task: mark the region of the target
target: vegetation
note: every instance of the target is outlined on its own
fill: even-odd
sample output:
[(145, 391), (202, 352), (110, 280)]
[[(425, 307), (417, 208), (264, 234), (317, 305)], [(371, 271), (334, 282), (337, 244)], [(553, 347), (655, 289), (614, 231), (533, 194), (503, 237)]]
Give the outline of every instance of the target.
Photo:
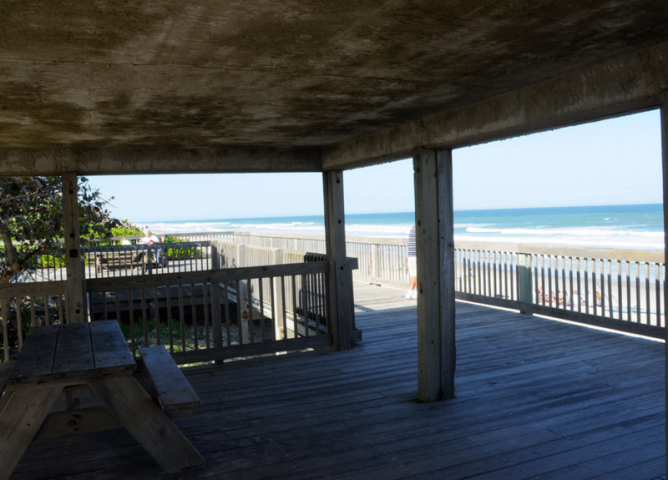
[[(195, 336), (192, 323), (184, 325), (184, 336), (182, 336), (180, 320), (173, 319), (171, 325), (174, 348), (174, 352), (182, 352), (182, 339), (185, 341), (186, 351), (194, 350), (194, 340)], [(137, 349), (144, 346), (144, 336), (143, 323), (141, 317), (136, 317), (134, 324), (135, 344)], [(149, 346), (158, 344), (158, 332), (155, 319), (150, 319), (146, 321), (148, 334)], [(166, 319), (160, 321), (160, 344), (165, 345), (169, 350), (169, 325)], [(126, 323), (121, 323), (121, 330), (129, 345), (132, 337), (130, 325)], [(198, 326), (197, 331), (197, 341), (200, 346), (205, 345), (206, 339), (206, 333), (204, 328)]]
[[(61, 251), (61, 240), (64, 234), (62, 187), (61, 176), (42, 176), (38, 177), (12, 177), (0, 178), (0, 238), (3, 244), (0, 250), (0, 283), (10, 283), (17, 273), (24, 271), (32, 266), (35, 258), (40, 255), (47, 255), (46, 260), (59, 264), (64, 261)], [(120, 225), (119, 221), (111, 217), (105, 206), (108, 202), (102, 198), (99, 190), (93, 190), (85, 177), (80, 177), (78, 196), (80, 211), (80, 229), (82, 237), (109, 236), (112, 228)]]
[[(193, 258), (202, 254), (201, 250), (194, 247), (186, 247), (182, 248), (167, 248), (164, 253), (165, 256), (171, 260), (187, 258)], [(171, 237), (167, 236), (163, 238), (163, 243), (186, 243), (191, 241), (185, 238), (177, 237)]]

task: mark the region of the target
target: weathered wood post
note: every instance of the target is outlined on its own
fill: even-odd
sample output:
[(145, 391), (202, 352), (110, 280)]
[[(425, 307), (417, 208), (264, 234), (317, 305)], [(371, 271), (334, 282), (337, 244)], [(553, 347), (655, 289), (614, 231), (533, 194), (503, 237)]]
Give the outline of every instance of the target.
[(455, 335), (455, 305), (454, 230), (452, 186), (452, 150), (432, 150), (420, 148), (414, 151), (414, 167), (417, 253), (418, 302), (418, 398), (422, 401), (432, 401), (454, 397), (454, 378), (456, 358)]
[(334, 349), (345, 350), (352, 348), (352, 327), (353, 323), (351, 306), (353, 301), (351, 277), (347, 271), (346, 264), (345, 221), (343, 182), (343, 171), (325, 171), (323, 175), (323, 186), (325, 214), (326, 249), (330, 270), (328, 277), (328, 326), (332, 326), (333, 342)]
[[(211, 283), (211, 292), (210, 296), (212, 304), (212, 322), (213, 344), (214, 348), (223, 348), (222, 333), (222, 316), (220, 292), (220, 286), (219, 282), (215, 281)], [(212, 240), (211, 245), (211, 266), (213, 270), (220, 270), (220, 258), (218, 248), (218, 242)]]
[(379, 264), (378, 251), (378, 244), (374, 242), (371, 246), (371, 274), (372, 280), (376, 279), (380, 277), (380, 273), (378, 268)]
[[(239, 319), (238, 319), (240, 332), (239, 333), (239, 343), (241, 344), (250, 343), (249, 321), (250, 317), (249, 312), (250, 307), (249, 302), (249, 297), (250, 287), (247, 282), (240, 280), (237, 283), (237, 303), (239, 308), (238, 311), (242, 313)], [(246, 267), (246, 244), (237, 245), (236, 263), (235, 268)]]
[[(660, 93), (662, 145), (662, 161), (663, 183), (663, 200), (664, 222), (664, 265), (668, 266), (668, 90)], [(668, 327), (666, 330), (666, 357), (665, 371), (668, 372)], [(668, 298), (668, 282), (664, 282), (664, 298)], [(668, 420), (668, 396), (666, 396), (666, 411)], [(668, 373), (666, 376), (666, 392), (668, 392)], [(666, 422), (666, 439), (668, 439), (668, 422)], [(668, 458), (668, 440), (666, 443), (666, 454)]]
[(517, 255), (517, 271), (518, 293), (518, 297), (520, 304), (520, 313), (527, 314), (531, 314), (530, 306), (533, 300), (533, 286), (531, 269), (532, 267), (532, 255), (518, 252)]
[[(281, 340), (281, 330), (285, 324), (285, 307), (283, 301), (283, 296), (282, 277), (274, 277), (272, 286), (273, 290), (274, 307), (274, 340)], [(274, 264), (277, 265), (283, 264), (283, 249), (277, 249), (274, 253)], [(284, 338), (287, 338), (287, 332), (283, 332)]]
[(86, 308), (83, 281), (82, 257), (80, 245), (80, 234), (77, 173), (73, 172), (65, 172), (62, 176), (62, 188), (64, 239), (66, 261), (67, 291), (66, 299), (67, 323), (73, 323), (84, 322), (86, 317)]

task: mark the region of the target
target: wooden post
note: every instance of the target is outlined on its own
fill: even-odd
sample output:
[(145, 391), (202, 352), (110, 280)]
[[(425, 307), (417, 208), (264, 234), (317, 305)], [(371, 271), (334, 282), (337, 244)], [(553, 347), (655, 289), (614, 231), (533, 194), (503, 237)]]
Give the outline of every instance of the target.
[(518, 291), (518, 297), (520, 304), (520, 313), (527, 314), (531, 314), (531, 311), (527, 307), (533, 302), (533, 287), (531, 267), (532, 258), (531, 254), (519, 253), (517, 255), (518, 269), (517, 273)]
[(83, 279), (81, 261), (80, 234), (77, 175), (73, 172), (67, 172), (62, 174), (62, 187), (64, 238), (66, 260), (67, 290), (66, 300), (67, 308), (67, 323), (85, 322), (85, 310), (84, 305), (85, 299), (82, 284)]
[[(665, 257), (664, 264), (668, 266), (668, 185), (668, 90), (662, 92), (660, 96), (661, 114), (662, 150), (663, 191), (664, 228), (664, 253)], [(668, 298), (668, 283), (664, 282), (664, 298)], [(668, 347), (666, 352), (666, 372), (668, 372)], [(668, 327), (666, 330), (666, 348), (668, 345)], [(666, 375), (666, 392), (668, 392), (668, 375)], [(666, 422), (666, 439), (668, 439), (668, 422)], [(668, 442), (666, 442), (666, 453), (668, 457)], [(668, 408), (668, 395), (666, 402)]]
[[(283, 293), (281, 277), (273, 278), (273, 293), (274, 303), (273, 307), (274, 311), (274, 340), (281, 340), (281, 330), (285, 324), (285, 307), (283, 301)], [(283, 249), (277, 249), (274, 253), (275, 257), (274, 260), (274, 264), (277, 265), (283, 264)], [(287, 338), (287, 332), (283, 332), (284, 338)]]
[(352, 286), (350, 282), (350, 276), (346, 270), (345, 217), (343, 183), (343, 171), (325, 171), (323, 175), (323, 186), (325, 213), (326, 250), (330, 268), (328, 276), (328, 320), (334, 320), (328, 325), (332, 325), (333, 343), (334, 348), (338, 350), (349, 350), (352, 346), (352, 295)]
[(374, 243), (371, 246), (371, 276), (373, 280), (379, 278), (378, 263), (378, 244)]
[(456, 360), (455, 337), (455, 307), (454, 230), (452, 191), (452, 159), (451, 150), (415, 149), (414, 156), (418, 296), (418, 398), (422, 401), (432, 401), (454, 397), (454, 377)]
[[(249, 298), (249, 285), (244, 281), (239, 280), (237, 284), (238, 285), (238, 289), (236, 293), (237, 303), (242, 316), (238, 319), (239, 325), (239, 343), (241, 344), (250, 343), (249, 322), (249, 311), (251, 307), (248, 302)], [(236, 264), (234, 268), (246, 267), (246, 244), (237, 245)]]
[[(221, 309), (220, 286), (219, 282), (211, 282), (211, 294), (210, 296), (212, 304), (212, 322), (213, 344), (214, 348), (223, 348), (222, 335), (222, 313)], [(211, 242), (212, 270), (220, 270), (220, 257), (218, 251), (218, 242)]]

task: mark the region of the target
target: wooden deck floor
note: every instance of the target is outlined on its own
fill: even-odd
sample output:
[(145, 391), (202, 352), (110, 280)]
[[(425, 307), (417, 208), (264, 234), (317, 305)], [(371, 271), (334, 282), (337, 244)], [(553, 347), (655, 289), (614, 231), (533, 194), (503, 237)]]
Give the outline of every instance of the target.
[(49, 478), (96, 479), (154, 478), (297, 479), (335, 478), (358, 479), (526, 479), (653, 479), (665, 476), (664, 344), (463, 303), (457, 304), (458, 338), (457, 399), (425, 405), (416, 401), (416, 302), (404, 301), (402, 291), (356, 284), (357, 324), (365, 336), (362, 344), (350, 352), (310, 353), (188, 369), (187, 376), (204, 402), (191, 419), (177, 421), (180, 428), (205, 457), (208, 465), (176, 474), (160, 474), (159, 469), (126, 432), (114, 431), (54, 441), (33, 442), (11, 479)]

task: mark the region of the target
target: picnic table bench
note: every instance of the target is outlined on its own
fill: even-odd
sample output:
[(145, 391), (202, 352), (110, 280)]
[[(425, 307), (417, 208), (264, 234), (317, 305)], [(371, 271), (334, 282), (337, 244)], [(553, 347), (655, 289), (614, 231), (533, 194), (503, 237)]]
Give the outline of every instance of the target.
[(146, 271), (147, 259), (143, 251), (136, 252), (134, 251), (122, 251), (118, 252), (95, 252), (95, 265), (98, 276), (101, 275), (103, 269), (114, 269), (118, 268), (125, 269), (129, 269), (140, 268), (143, 275)]
[[(46, 438), (92, 432), (112, 428), (126, 428), (165, 471), (175, 471), (192, 466), (202, 465), (206, 462), (173, 423), (171, 419), (190, 415), (193, 408), (200, 407), (200, 400), (164, 347), (141, 348), (142, 370), (138, 367), (115, 320), (63, 325), (33, 327), (6, 381), (6, 386), (0, 400), (0, 480), (8, 479), (33, 438)], [(48, 414), (61, 393), (89, 387), (107, 407), (72, 410), (68, 400), (68, 412)], [(144, 372), (149, 384), (142, 386), (138, 372)]]

